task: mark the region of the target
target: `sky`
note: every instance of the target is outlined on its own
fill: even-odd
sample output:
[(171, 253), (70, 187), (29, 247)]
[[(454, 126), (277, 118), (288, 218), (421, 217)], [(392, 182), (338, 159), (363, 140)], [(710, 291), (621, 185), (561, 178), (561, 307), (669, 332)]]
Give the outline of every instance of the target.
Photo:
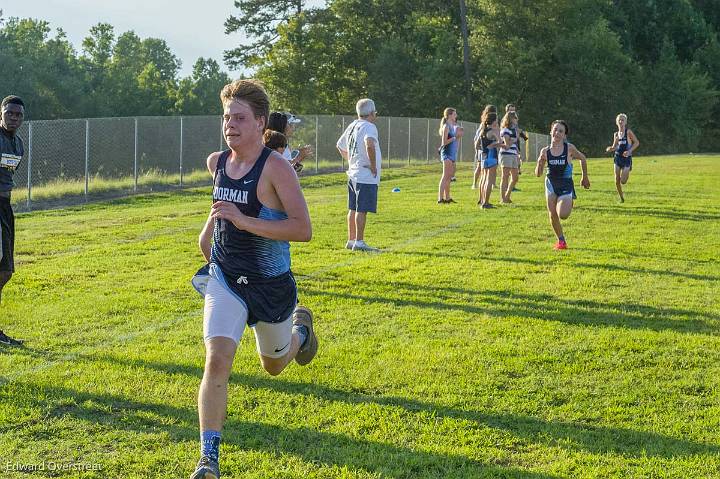
[[(224, 35), (224, 21), (232, 14), (237, 13), (233, 0), (204, 0), (197, 2), (162, 0), (16, 0), (2, 2), (3, 17), (35, 18), (48, 21), (52, 30), (62, 28), (77, 51), (81, 52), (83, 38), (87, 36), (91, 26), (101, 22), (109, 23), (114, 26), (116, 35), (132, 29), (141, 38), (153, 37), (165, 40), (174, 54), (182, 61), (180, 76), (187, 76), (192, 72), (192, 66), (199, 57), (215, 58), (224, 70), (229, 71), (223, 62), (223, 52), (239, 44), (243, 38), (240, 34)], [(324, 1), (314, 0), (309, 5), (321, 5)]]

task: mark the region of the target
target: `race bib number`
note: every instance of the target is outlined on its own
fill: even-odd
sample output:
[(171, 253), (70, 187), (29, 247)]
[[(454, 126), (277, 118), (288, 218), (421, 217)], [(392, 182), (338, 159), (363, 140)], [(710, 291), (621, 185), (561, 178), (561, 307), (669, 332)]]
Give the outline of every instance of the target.
[(20, 156), (3, 153), (0, 159), (0, 167), (13, 171), (17, 169), (23, 157)]

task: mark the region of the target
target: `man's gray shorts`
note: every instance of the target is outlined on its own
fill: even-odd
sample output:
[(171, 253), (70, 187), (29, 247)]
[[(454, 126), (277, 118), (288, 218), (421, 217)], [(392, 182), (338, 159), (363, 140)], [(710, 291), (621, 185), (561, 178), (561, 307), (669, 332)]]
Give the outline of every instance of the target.
[(378, 185), (374, 184), (366, 184), (354, 182), (353, 180), (348, 180), (348, 206), (349, 210), (360, 212), (367, 212), (376, 213), (377, 205), (377, 199)]

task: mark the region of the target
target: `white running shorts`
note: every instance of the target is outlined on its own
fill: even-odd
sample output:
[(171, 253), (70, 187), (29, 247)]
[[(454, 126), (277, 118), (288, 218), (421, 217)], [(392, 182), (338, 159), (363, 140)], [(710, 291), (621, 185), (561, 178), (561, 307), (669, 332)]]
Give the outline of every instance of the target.
[[(248, 317), (248, 310), (246, 304), (236, 295), (214, 277), (210, 275), (205, 292), (205, 298), (203, 328), (204, 339), (206, 342), (213, 337), (227, 337), (239, 344), (246, 326)], [(255, 333), (257, 351), (263, 356), (270, 358), (280, 358), (289, 352), (292, 335), (292, 316), (283, 321), (278, 323), (257, 322), (253, 328)]]

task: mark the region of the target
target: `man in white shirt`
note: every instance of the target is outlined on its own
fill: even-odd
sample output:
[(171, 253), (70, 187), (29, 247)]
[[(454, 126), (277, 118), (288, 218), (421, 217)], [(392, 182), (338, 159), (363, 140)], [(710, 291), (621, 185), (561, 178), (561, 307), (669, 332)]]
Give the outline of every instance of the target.
[(345, 247), (354, 251), (365, 251), (378, 252), (379, 250), (366, 244), (364, 240), (364, 234), (367, 212), (377, 213), (377, 196), (381, 170), (381, 153), (379, 145), (378, 130), (374, 123), (378, 117), (373, 100), (365, 98), (358, 101), (356, 107), (358, 118), (349, 125), (337, 142), (337, 147), (341, 155), (348, 163), (348, 204), (349, 210), (347, 218), (348, 226), (348, 240)]

